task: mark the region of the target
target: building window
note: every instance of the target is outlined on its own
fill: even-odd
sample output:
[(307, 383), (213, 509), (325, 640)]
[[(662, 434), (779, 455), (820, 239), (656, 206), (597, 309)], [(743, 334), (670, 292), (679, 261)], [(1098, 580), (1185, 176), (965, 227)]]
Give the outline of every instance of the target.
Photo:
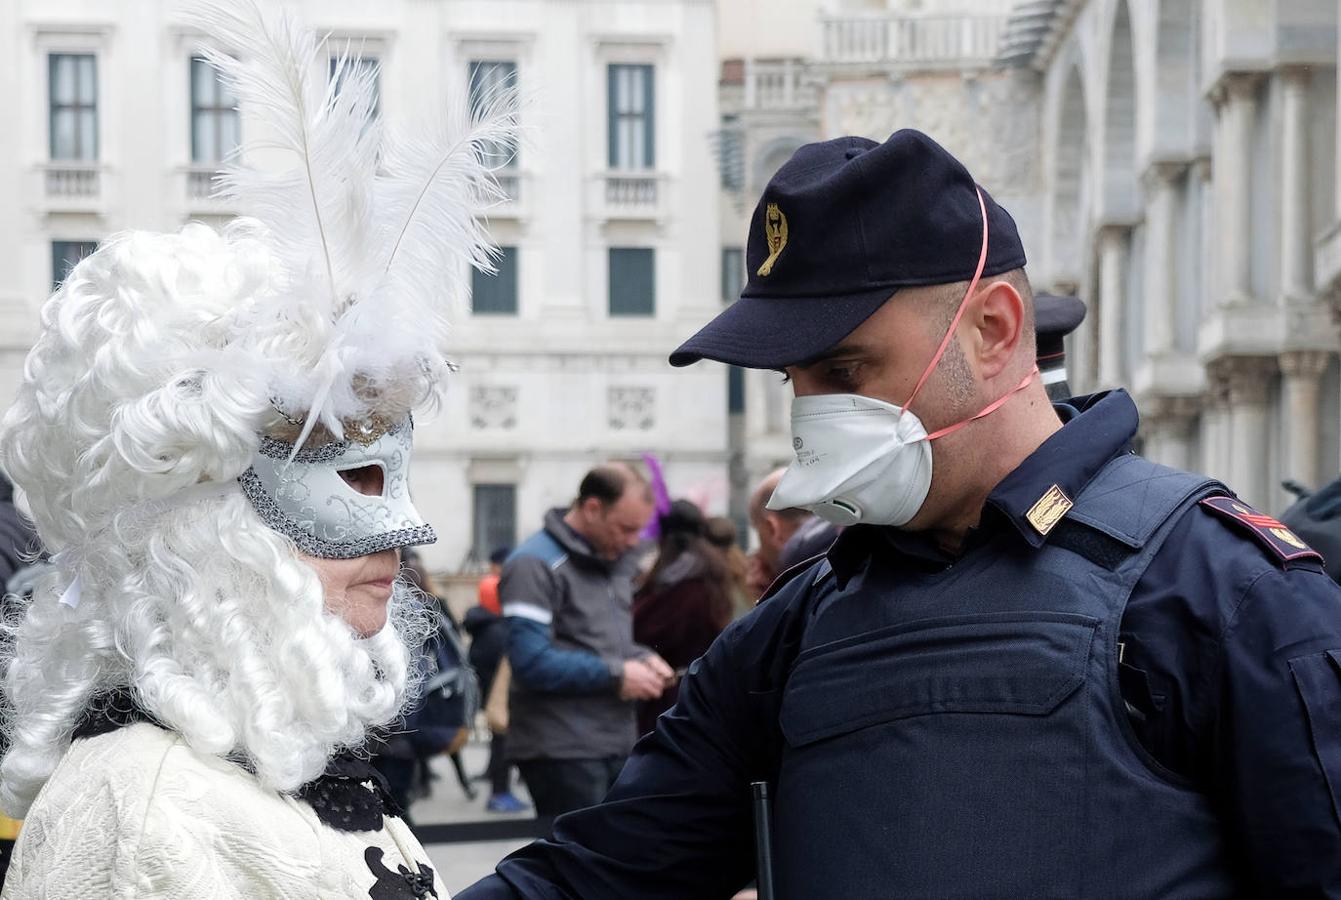
[(609, 248), (609, 315), (614, 316), (653, 316), (655, 312), (655, 263), (654, 250), (647, 248)]
[[(518, 83), (516, 62), (507, 61), (470, 61), (469, 66), (469, 98), (472, 117), (478, 120), (491, 107), (501, 112), (505, 109), (515, 110), (517, 99), (515, 92)], [(480, 150), (480, 159), (492, 168), (516, 168), (519, 164), (517, 144), (515, 140), (491, 142)], [(507, 97), (507, 107), (497, 107), (500, 97)]]
[(479, 315), (516, 315), (518, 311), (517, 266), (517, 247), (500, 247), (500, 255), (494, 259), (496, 272), (491, 274), (472, 268), (472, 286), (471, 297), (472, 313)]
[(608, 133), (609, 167), (613, 170), (649, 170), (655, 168), (654, 89), (654, 71), (651, 65), (612, 64), (608, 68)]
[(733, 415), (745, 413), (745, 391), (744, 370), (740, 367), (732, 365), (728, 367), (728, 413)]
[(331, 57), (329, 61), (329, 79), (335, 83), (335, 89), (338, 94), (346, 80), (353, 72), (370, 74), (373, 87), (373, 100), (369, 118), (374, 119), (380, 115), (380, 63), (376, 57)]
[(237, 98), (222, 79), (218, 71), (203, 58), (195, 57), (190, 60), (191, 104), (191, 158), (194, 163), (216, 163), (225, 160), (240, 144), (240, 126)]
[(742, 191), (745, 185), (744, 130), (737, 115), (722, 115), (722, 129), (716, 134), (716, 147), (718, 155), (720, 182), (722, 189), (729, 191)]
[(59, 286), (68, 276), (70, 272), (81, 260), (90, 255), (97, 249), (98, 243), (94, 241), (53, 241), (51, 245), (52, 255), (52, 291), (56, 290)]
[(516, 488), (514, 484), (475, 484), (473, 488), (473, 549), (475, 557), (484, 561), (495, 549), (514, 546), (516, 539)]
[(73, 161), (95, 161), (98, 157), (96, 57), (92, 54), (49, 54), (49, 108), (50, 156), (52, 160)]
[(744, 287), (746, 278), (745, 268), (744, 249), (737, 247), (728, 247), (722, 249), (721, 263), (722, 267), (721, 276), (722, 301), (726, 304), (735, 303)]

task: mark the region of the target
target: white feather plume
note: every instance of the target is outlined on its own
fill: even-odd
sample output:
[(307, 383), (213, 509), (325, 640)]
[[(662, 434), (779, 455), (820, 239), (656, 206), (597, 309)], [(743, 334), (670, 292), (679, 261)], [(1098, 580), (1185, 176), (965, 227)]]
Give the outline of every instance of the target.
[[(449, 299), (459, 291), (467, 263), (490, 271), (493, 248), (477, 214), (502, 196), (487, 160), (489, 148), (516, 145), (516, 96), (510, 89), (482, 99), (473, 116), (463, 100), (444, 122), (396, 140), (388, 139), (374, 113), (377, 85), (374, 70), (296, 25), (285, 12), (259, 0), (204, 0), (188, 7), (187, 20), (220, 44), (206, 55), (238, 96), (246, 129), (257, 131), (219, 181), (219, 194), (243, 215), (257, 219), (283, 270), (280, 291), (245, 317), (248, 340), (254, 341), (271, 369), (276, 401), (291, 413), (308, 416), (300, 445), (317, 422), (341, 436), (343, 421), (391, 408), (403, 412), (441, 391), (446, 368)], [(282, 169), (261, 169), (261, 160), (283, 159)], [(335, 75), (325, 78), (330, 57)]]

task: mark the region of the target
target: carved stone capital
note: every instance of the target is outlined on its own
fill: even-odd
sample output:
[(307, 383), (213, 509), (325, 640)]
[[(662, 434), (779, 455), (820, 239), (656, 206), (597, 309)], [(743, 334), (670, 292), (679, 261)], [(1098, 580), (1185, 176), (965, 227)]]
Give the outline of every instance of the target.
[(1223, 389), (1228, 402), (1232, 405), (1262, 405), (1266, 403), (1272, 376), (1278, 371), (1276, 357), (1250, 356), (1227, 356), (1216, 360), (1208, 368), (1208, 373)]
[(1154, 424), (1176, 426), (1180, 426), (1189, 422), (1202, 411), (1204, 403), (1203, 398), (1190, 396), (1153, 396), (1141, 400), (1141, 418)]
[(1122, 249), (1123, 245), (1131, 233), (1132, 228), (1130, 224), (1122, 223), (1105, 223), (1098, 226), (1096, 230), (1096, 242), (1099, 246), (1101, 252), (1108, 250), (1117, 251)]
[(1191, 164), (1186, 161), (1161, 160), (1150, 163), (1146, 168), (1141, 177), (1143, 185), (1149, 190), (1166, 189), (1172, 189), (1177, 181), (1189, 170)]
[(1283, 87), (1297, 91), (1306, 92), (1310, 86), (1313, 70), (1310, 66), (1302, 65), (1285, 65), (1277, 68), (1275, 72)]
[(1282, 353), (1278, 358), (1278, 362), (1281, 373), (1288, 378), (1303, 378), (1317, 380), (1326, 369), (1332, 356), (1330, 352), (1319, 350), (1298, 350)]
[(1207, 93), (1208, 99), (1218, 107), (1230, 102), (1254, 101), (1256, 97), (1256, 91), (1263, 74), (1255, 72), (1228, 72), (1221, 75)]

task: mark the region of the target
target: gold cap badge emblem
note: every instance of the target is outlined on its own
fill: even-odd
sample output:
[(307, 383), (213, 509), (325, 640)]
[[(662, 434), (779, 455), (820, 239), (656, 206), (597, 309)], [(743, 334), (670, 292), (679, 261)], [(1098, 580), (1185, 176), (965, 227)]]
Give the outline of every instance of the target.
[(1072, 507), (1073, 503), (1055, 483), (1035, 504), (1026, 514), (1026, 518), (1039, 533), (1046, 536)]
[(776, 203), (770, 203), (766, 209), (764, 225), (766, 239), (770, 254), (757, 271), (757, 276), (766, 277), (771, 273), (774, 264), (787, 244), (788, 238), (788, 224), (787, 219)]

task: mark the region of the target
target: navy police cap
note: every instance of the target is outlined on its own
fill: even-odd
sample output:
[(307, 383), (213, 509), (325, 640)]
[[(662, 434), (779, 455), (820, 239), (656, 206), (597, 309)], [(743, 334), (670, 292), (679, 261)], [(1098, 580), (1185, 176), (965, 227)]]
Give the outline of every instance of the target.
[(1078, 327), (1086, 315), (1086, 306), (1081, 300), (1073, 296), (1037, 292), (1034, 297), (1037, 355), (1038, 367), (1043, 371), (1061, 367), (1064, 363), (1064, 338)]
[[(748, 281), (739, 299), (671, 354), (670, 364), (683, 367), (705, 358), (752, 368), (780, 368), (812, 359), (850, 334), (901, 287), (970, 281), (981, 253), (982, 218), (974, 182), (964, 165), (924, 133), (905, 128), (881, 144), (857, 136), (804, 145), (772, 176), (756, 208), (750, 226), (746, 256)], [(988, 254), (983, 274), (991, 277), (1025, 266), (1025, 257), (1014, 220), (983, 191), (989, 227)]]

